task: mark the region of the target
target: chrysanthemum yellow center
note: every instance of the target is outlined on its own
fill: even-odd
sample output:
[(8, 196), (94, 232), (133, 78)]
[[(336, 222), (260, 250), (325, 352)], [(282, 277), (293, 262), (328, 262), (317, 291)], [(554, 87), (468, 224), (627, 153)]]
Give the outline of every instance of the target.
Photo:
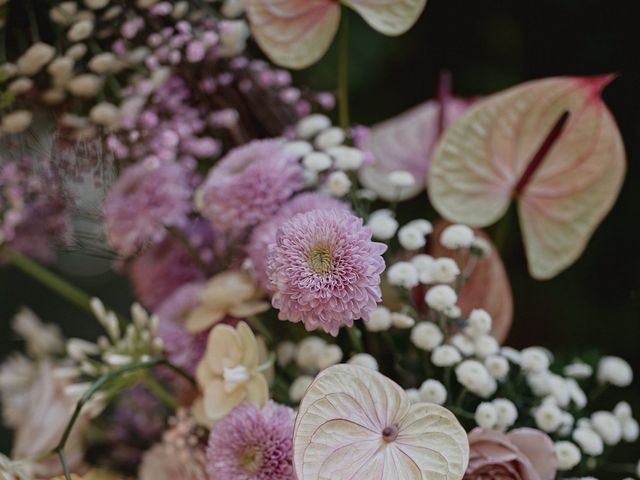
[(260, 448), (256, 446), (250, 446), (245, 449), (242, 452), (239, 456), (238, 461), (240, 466), (243, 471), (250, 475), (254, 475), (258, 473), (262, 467), (263, 461), (263, 456), (262, 452)]
[(311, 251), (308, 256), (308, 260), (310, 268), (316, 273), (326, 274), (330, 272), (332, 267), (332, 259), (331, 254), (329, 250), (326, 246), (315, 246)]

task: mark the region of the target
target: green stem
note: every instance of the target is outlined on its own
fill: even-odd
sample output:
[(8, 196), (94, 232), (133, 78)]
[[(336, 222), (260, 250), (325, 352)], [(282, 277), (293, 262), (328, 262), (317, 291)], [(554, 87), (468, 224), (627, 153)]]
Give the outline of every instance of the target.
[(460, 417), (470, 419), (474, 419), (474, 414), (463, 409), (455, 406), (446, 406), (447, 410), (448, 409), (457, 416)]
[(39, 263), (4, 245), (0, 251), (6, 259), (10, 261), (14, 266), (32, 277), (80, 308), (92, 313), (90, 303), (91, 297), (54, 273), (40, 265)]
[(27, 11), (29, 26), (33, 39), (33, 43), (36, 43), (40, 41), (40, 36), (34, 9), (31, 0), (27, 0), (25, 7)]
[(494, 241), (495, 247), (497, 251), (503, 259), (506, 253), (507, 243), (512, 223), (512, 218), (515, 211), (515, 206), (513, 201), (497, 225), (495, 230)]
[(620, 464), (604, 461), (598, 461), (598, 467), (609, 472), (634, 475), (636, 471), (636, 465), (630, 464)]
[(341, 19), (338, 60), (338, 88), (339, 116), (340, 126), (345, 130), (349, 128), (350, 123), (349, 104), (349, 57), (348, 26), (348, 16), (346, 11), (343, 11)]
[(261, 335), (262, 335), (267, 343), (273, 343), (273, 337), (267, 328), (261, 320), (256, 316), (254, 316), (247, 319), (251, 326)]
[(257, 371), (258, 373), (262, 373), (268, 370), (274, 366), (276, 360), (276, 356), (275, 352), (271, 351), (269, 355), (268, 359), (257, 367)]
[(364, 350), (362, 342), (362, 334), (355, 325), (350, 327), (346, 327), (346, 329), (348, 336), (353, 348), (356, 353), (362, 353)]
[(151, 393), (169, 408), (172, 410), (176, 410), (180, 404), (173, 395), (168, 391), (151, 375), (147, 372), (141, 377), (142, 384), (143, 383)]

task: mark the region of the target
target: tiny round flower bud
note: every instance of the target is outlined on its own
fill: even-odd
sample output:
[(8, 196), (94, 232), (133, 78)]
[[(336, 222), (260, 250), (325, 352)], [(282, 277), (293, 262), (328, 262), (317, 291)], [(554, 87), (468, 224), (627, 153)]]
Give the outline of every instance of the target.
[(622, 358), (610, 356), (604, 356), (598, 364), (597, 375), (598, 382), (603, 384), (608, 383), (618, 387), (625, 387), (631, 384), (633, 380), (633, 372), (629, 364), (624, 360)]
[(518, 411), (514, 403), (508, 399), (501, 398), (493, 400), (493, 406), (495, 407), (497, 416), (496, 424), (501, 430), (505, 430), (511, 427), (516, 421), (518, 417)]
[(414, 265), (420, 275), (424, 272), (431, 272), (431, 269), (435, 261), (433, 257), (429, 255), (425, 254), (418, 254), (413, 257), (410, 262)]
[(412, 404), (419, 403), (422, 401), (418, 389), (412, 388), (410, 388), (405, 390), (408, 399)]
[(567, 471), (572, 469), (579, 464), (582, 457), (579, 449), (574, 443), (567, 441), (560, 441), (555, 444), (555, 451), (558, 469), (562, 471)]
[(378, 371), (378, 364), (375, 358), (369, 354), (365, 353), (360, 353), (352, 356), (347, 363), (349, 364), (361, 366), (367, 368)]
[(395, 234), (398, 227), (398, 223), (389, 210), (379, 210), (372, 213), (369, 218), (367, 225), (371, 229), (373, 238), (380, 240), (390, 240)]
[(391, 318), (392, 324), (395, 328), (401, 329), (405, 329), (412, 328), (415, 324), (415, 320), (411, 316), (404, 314), (395, 312), (391, 314)]
[(296, 363), (302, 368), (306, 370), (315, 370), (317, 363), (317, 358), (324, 349), (326, 344), (324, 340), (316, 336), (308, 336), (299, 343), (296, 355)]
[(324, 349), (319, 353), (317, 360), (317, 367), (319, 370), (323, 370), (333, 365), (340, 363), (343, 357), (343, 353), (339, 346), (334, 344), (326, 345)]
[(37, 42), (30, 47), (16, 62), (17, 71), (23, 75), (30, 76), (34, 75), (42, 69), (47, 64), (52, 60), (55, 54), (55, 48), (49, 45), (41, 42)]
[(417, 324), (412, 329), (410, 337), (412, 343), (419, 349), (427, 351), (431, 351), (441, 344), (444, 338), (443, 334), (439, 327), (435, 323), (425, 321)]
[(388, 177), (390, 184), (397, 188), (408, 188), (413, 186), (417, 182), (413, 174), (407, 171), (401, 170), (397, 170), (390, 173)]
[(345, 146), (336, 146), (327, 150), (327, 153), (335, 159), (336, 168), (346, 171), (352, 171), (360, 168), (364, 160), (364, 153), (360, 150), (356, 148)]
[(621, 422), (627, 419), (632, 418), (632, 410), (630, 405), (626, 401), (622, 401), (617, 403), (613, 411), (614, 414)]
[(425, 301), (430, 308), (439, 311), (443, 311), (447, 308), (456, 304), (457, 300), (457, 295), (453, 289), (447, 285), (439, 285), (433, 287), (428, 290), (425, 296)]
[(581, 362), (575, 362), (564, 367), (563, 372), (565, 376), (571, 377), (577, 379), (585, 379), (590, 377), (593, 373), (593, 368), (589, 365), (585, 363)]
[(72, 42), (76, 42), (87, 39), (93, 32), (94, 26), (93, 20), (89, 19), (84, 19), (76, 22), (72, 26), (67, 33), (67, 39)]
[(307, 169), (316, 172), (321, 172), (330, 168), (332, 164), (332, 160), (330, 156), (324, 153), (315, 151), (305, 155), (302, 162), (303, 166)]
[(598, 456), (602, 454), (604, 450), (604, 446), (602, 438), (593, 430), (591, 428), (578, 426), (578, 428), (573, 431), (572, 438), (575, 443), (580, 446), (581, 450), (586, 454), (590, 456)]
[(432, 363), (436, 366), (441, 367), (450, 367), (456, 365), (462, 361), (462, 357), (459, 351), (454, 347), (450, 345), (441, 345), (434, 349), (431, 358)]
[(404, 249), (409, 250), (417, 250), (424, 247), (426, 245), (426, 241), (425, 236), (420, 229), (414, 226), (410, 225), (405, 225), (399, 230), (398, 235), (398, 239), (400, 244)]
[(290, 341), (284, 341), (279, 343), (276, 347), (276, 356), (278, 364), (282, 369), (291, 363), (295, 357), (297, 350), (296, 344)]
[(344, 142), (345, 138), (344, 132), (341, 128), (335, 127), (331, 127), (319, 133), (316, 138), (314, 143), (317, 148), (321, 150), (326, 150), (340, 145)]
[(463, 355), (468, 356), (472, 356), (475, 352), (475, 345), (472, 339), (466, 335), (460, 334), (456, 334), (451, 338), (451, 342)]
[(369, 315), (369, 320), (365, 322), (365, 326), (368, 331), (375, 332), (385, 331), (391, 328), (392, 323), (390, 311), (386, 307), (382, 306), (377, 306)]
[(329, 176), (327, 183), (329, 190), (331, 194), (337, 197), (343, 197), (350, 191), (352, 184), (351, 180), (348, 177), (343, 171), (333, 171)]
[(242, 20), (224, 20), (219, 23), (219, 37), (220, 39), (219, 52), (222, 57), (232, 57), (240, 54), (246, 48), (246, 41), (250, 33), (249, 28), (246, 22)]
[(96, 124), (107, 127), (113, 127), (118, 122), (119, 114), (119, 109), (113, 104), (106, 102), (102, 102), (95, 105), (91, 110), (89, 116), (92, 121)]
[(612, 413), (604, 411), (597, 411), (591, 415), (591, 423), (593, 428), (600, 436), (607, 445), (612, 446), (618, 444), (622, 438), (622, 429), (619, 421)]
[(483, 402), (478, 405), (475, 412), (474, 418), (479, 427), (487, 429), (492, 429), (496, 426), (497, 420), (497, 412), (495, 407), (492, 403), (488, 402)]
[(521, 366), (524, 371), (532, 373), (540, 373), (548, 370), (550, 363), (549, 358), (544, 350), (538, 347), (529, 347), (521, 351)]
[(497, 380), (504, 380), (508, 374), (510, 369), (508, 360), (505, 357), (497, 355), (490, 355), (485, 358), (484, 363), (491, 376)]
[(410, 289), (419, 284), (418, 273), (414, 266), (410, 263), (401, 261), (394, 264), (387, 270), (387, 278), (390, 284), (396, 286)]
[(111, 0), (84, 0), (84, 4), (89, 8), (93, 10), (96, 10), (101, 9), (108, 5), (109, 1)]
[(54, 23), (65, 26), (69, 25), (73, 20), (77, 12), (77, 6), (76, 2), (72, 1), (65, 1), (51, 8), (49, 12), (49, 17)]
[(473, 309), (469, 315), (467, 327), (464, 329), (466, 334), (472, 337), (476, 337), (490, 333), (492, 326), (492, 319), (488, 312), (482, 309)]
[(292, 402), (298, 402), (301, 400), (314, 379), (313, 377), (304, 375), (295, 379), (291, 385), (289, 389), (289, 396)]
[(19, 77), (9, 84), (7, 90), (15, 95), (21, 95), (27, 92), (32, 89), (33, 85), (33, 81), (29, 78), (25, 77)]
[(68, 82), (67, 87), (70, 93), (76, 96), (88, 98), (93, 97), (98, 93), (102, 86), (102, 80), (98, 76), (91, 74), (82, 74), (73, 78)]
[(536, 409), (534, 413), (534, 419), (538, 428), (548, 433), (553, 433), (559, 428), (562, 422), (562, 412), (554, 403), (545, 403)]
[(455, 371), (458, 382), (471, 392), (483, 398), (486, 398), (493, 394), (497, 388), (497, 384), (482, 363), (475, 360), (465, 360), (456, 367)]
[(72, 46), (65, 52), (65, 56), (77, 61), (83, 57), (87, 53), (87, 48), (85, 44), (76, 44)]
[(483, 238), (479, 237), (475, 237), (470, 246), (470, 250), (472, 254), (482, 257), (488, 257), (491, 253), (491, 246), (489, 242)]
[(98, 74), (103, 74), (114, 73), (118, 71), (122, 68), (122, 64), (113, 53), (108, 52), (104, 52), (94, 56), (88, 63), (89, 69)]
[(622, 427), (622, 436), (625, 442), (632, 443), (637, 441), (640, 436), (640, 426), (636, 420), (631, 418), (625, 420), (621, 423)]
[(1, 125), (1, 131), (8, 133), (18, 133), (22, 132), (28, 128), (32, 121), (32, 113), (27, 110), (16, 110), (2, 116)]
[(521, 365), (522, 357), (521, 353), (517, 350), (510, 347), (501, 347), (500, 354), (511, 362), (517, 365)]
[(298, 159), (304, 157), (313, 151), (313, 147), (308, 142), (304, 141), (295, 141), (287, 143), (284, 147), (284, 151), (288, 154)]
[(434, 283), (450, 283), (454, 282), (460, 273), (460, 270), (457, 264), (453, 259), (445, 257), (435, 259), (430, 272), (430, 277)]
[(482, 335), (474, 338), (475, 348), (475, 353), (481, 360), (491, 355), (495, 355), (499, 350), (499, 345), (496, 339), (490, 335)]
[(463, 248), (470, 248), (475, 236), (472, 229), (465, 225), (455, 224), (457, 225), (450, 225), (444, 229), (440, 237), (441, 244), (447, 248), (453, 250)]
[(321, 114), (313, 114), (315, 115), (310, 115), (300, 120), (297, 125), (296, 132), (298, 137), (305, 140), (316, 136), (320, 132), (330, 127), (331, 123), (330, 119), (326, 116)]
[(428, 402), (433, 403), (439, 405), (443, 405), (446, 401), (447, 397), (447, 393), (446, 389), (442, 383), (436, 380), (430, 379), (422, 383), (419, 390), (419, 395), (420, 401)]

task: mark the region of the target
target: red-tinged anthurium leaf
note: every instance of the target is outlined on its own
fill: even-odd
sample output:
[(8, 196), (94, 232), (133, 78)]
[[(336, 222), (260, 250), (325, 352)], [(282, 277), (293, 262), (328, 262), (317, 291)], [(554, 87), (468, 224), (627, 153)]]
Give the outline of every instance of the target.
[(623, 182), (626, 166), (624, 146), (615, 121), (599, 95), (614, 76), (585, 77), (563, 77), (532, 81), (486, 98), (470, 109), (449, 128), (435, 152), (428, 181), (428, 192), (433, 206), (448, 220), (480, 227), (490, 225), (501, 218), (514, 198), (518, 201), (518, 211), (531, 275), (539, 280), (552, 278), (569, 266), (581, 255), (595, 229), (614, 204)]

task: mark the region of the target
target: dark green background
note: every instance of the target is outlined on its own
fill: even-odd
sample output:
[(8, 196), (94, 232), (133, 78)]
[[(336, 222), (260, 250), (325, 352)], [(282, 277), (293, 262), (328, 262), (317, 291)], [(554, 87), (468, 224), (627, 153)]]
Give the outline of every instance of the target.
[[(567, 356), (582, 350), (600, 351), (625, 357), (640, 371), (640, 168), (640, 51), (640, 9), (637, 0), (430, 0), (425, 13), (416, 27), (400, 38), (386, 38), (372, 31), (355, 15), (350, 15), (352, 116), (355, 122), (371, 124), (389, 117), (434, 96), (439, 73), (446, 69), (452, 73), (455, 93), (471, 96), (490, 93), (526, 80), (555, 75), (587, 75), (614, 72), (623, 74), (603, 94), (616, 118), (625, 140), (628, 157), (628, 174), (618, 202), (592, 239), (586, 252), (574, 266), (551, 281), (537, 283), (528, 276), (518, 230), (514, 223), (505, 257), (515, 296), (516, 317), (510, 343), (516, 346), (543, 344)], [(92, 335), (98, 330), (91, 318), (53, 295), (39, 285), (9, 267), (0, 270), (0, 355), (20, 346), (10, 333), (9, 320), (19, 305), (29, 305), (46, 320), (60, 323), (67, 335)], [(109, 303), (124, 310), (131, 299), (125, 281), (108, 274), (95, 277), (76, 277), (71, 279)], [(319, 89), (332, 89), (335, 85), (335, 52), (331, 51), (324, 60), (310, 70), (296, 75), (300, 81)], [(411, 203), (415, 217), (429, 212), (425, 197)], [(636, 382), (633, 401), (636, 413), (640, 413), (640, 382)], [(9, 450), (8, 435), (0, 435), (0, 452)]]

